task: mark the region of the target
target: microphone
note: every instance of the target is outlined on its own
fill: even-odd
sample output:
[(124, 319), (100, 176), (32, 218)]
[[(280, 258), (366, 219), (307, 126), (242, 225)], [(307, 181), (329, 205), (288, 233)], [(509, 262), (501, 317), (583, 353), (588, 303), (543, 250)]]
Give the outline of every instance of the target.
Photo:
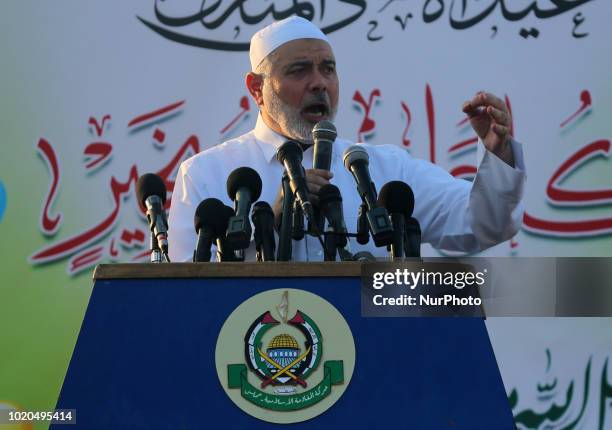
[(229, 222), (234, 216), (235, 212), (230, 206), (223, 205), (219, 214), (218, 221), (220, 229), (217, 232), (216, 240), (217, 252), (217, 260), (221, 262), (234, 261), (243, 261), (244, 257), (243, 254), (239, 257), (237, 257), (235, 250), (226, 239), (226, 232)]
[(298, 143), (294, 141), (287, 141), (279, 147), (276, 154), (277, 158), (284, 166), (289, 178), (289, 182), (291, 190), (301, 207), (309, 222), (314, 223), (312, 205), (308, 199), (308, 190), (303, 167), (301, 163), (303, 157), (303, 153), (302, 149)]
[[(341, 259), (345, 260), (346, 256), (339, 251), (347, 245), (347, 230), (344, 220), (341, 194), (338, 188), (330, 183), (320, 188), (319, 195), (322, 213), (328, 221), (328, 227), (329, 231), (325, 234), (324, 243), (324, 257), (325, 261), (336, 261), (336, 252), (340, 253)], [(349, 252), (348, 258), (352, 258)]]
[(160, 250), (168, 261), (168, 243), (167, 239), (168, 225), (164, 207), (166, 200), (166, 188), (164, 182), (158, 175), (152, 173), (148, 173), (141, 176), (138, 180), (136, 186), (137, 198), (147, 210), (146, 214), (150, 229), (152, 233), (152, 241), (151, 245), (152, 251), (151, 257), (153, 262), (161, 262), (161, 256), (155, 252)]
[(288, 261), (291, 259), (292, 249), (292, 233), (294, 197), (291, 191), (287, 171), (284, 171), (282, 177), (282, 193), (283, 197), (282, 202), (282, 214), (279, 229), (279, 238), (277, 256), (277, 261)]
[(313, 158), (313, 168), (315, 169), (330, 170), (332, 157), (332, 146), (337, 136), (336, 128), (332, 122), (328, 121), (319, 121), (314, 127), (312, 131), (312, 136), (314, 141)]
[(194, 216), (194, 225), (198, 238), (196, 248), (194, 251), (193, 262), (209, 262), (211, 258), (211, 247), (213, 243), (220, 234), (224, 234), (226, 226), (223, 222), (222, 216), (225, 211), (225, 205), (219, 200), (215, 198), (207, 198), (200, 203), (196, 209)]
[(365, 149), (361, 146), (357, 145), (353, 145), (346, 149), (343, 155), (344, 166), (351, 172), (357, 184), (357, 189), (360, 196), (367, 207), (367, 218), (370, 231), (377, 247), (385, 246), (391, 243), (393, 236), (393, 230), (389, 219), (387, 209), (377, 206), (376, 189), (370, 177), (368, 166), (369, 162), (369, 157)]
[(235, 214), (229, 219), (226, 238), (229, 245), (236, 250), (248, 248), (250, 243), (252, 230), (248, 217), (251, 208), (251, 204), (260, 198), (262, 187), (262, 182), (260, 176), (254, 169), (247, 167), (240, 167), (231, 172), (227, 180), (227, 193), (230, 199), (234, 201), (234, 208)]
[[(317, 123), (313, 128), (312, 135), (314, 143), (313, 154), (313, 168), (330, 171), (332, 158), (332, 146), (337, 136), (336, 128), (332, 122), (324, 120)], [(324, 227), (324, 217), (319, 207), (314, 206), (314, 218), (317, 224), (318, 231), (322, 231)], [(309, 230), (312, 230), (311, 226), (309, 226)]]
[(292, 239), (298, 241), (302, 240), (304, 237), (304, 214), (302, 208), (295, 199), (293, 203), (292, 218)]
[(275, 248), (276, 250), (274, 234), (274, 215), (271, 207), (266, 201), (261, 201), (254, 204), (252, 210), (251, 219), (254, 225), (254, 237), (256, 249), (257, 261), (275, 261)]
[(419, 222), (413, 217), (411, 217), (406, 220), (406, 233), (404, 247), (404, 252), (406, 257), (415, 257), (420, 258), (421, 256), (420, 252), (421, 246), (421, 231)]
[(359, 244), (364, 245), (369, 242), (369, 231), (367, 215), (367, 205), (364, 203), (362, 203), (358, 211), (357, 228), (357, 235), (356, 239)]
[(381, 207), (385, 207), (389, 213), (393, 228), (393, 239), (391, 245), (391, 256), (400, 258), (405, 256), (405, 250), (406, 220), (411, 217), (414, 207), (414, 195), (410, 187), (405, 183), (401, 181), (391, 181), (384, 185), (381, 189), (378, 199), (378, 203)]
[(345, 247), (347, 243), (347, 230), (344, 219), (341, 192), (334, 184), (325, 184), (319, 191), (319, 197), (323, 214), (328, 221), (328, 225), (336, 240), (336, 245), (340, 247)]

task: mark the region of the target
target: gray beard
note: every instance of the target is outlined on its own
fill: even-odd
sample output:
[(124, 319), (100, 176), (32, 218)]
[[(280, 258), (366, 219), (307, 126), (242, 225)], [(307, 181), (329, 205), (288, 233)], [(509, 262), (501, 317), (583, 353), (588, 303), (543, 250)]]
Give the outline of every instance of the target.
[[(300, 110), (285, 103), (271, 87), (271, 85), (264, 84), (263, 89), (264, 104), (268, 107), (268, 114), (278, 123), (282, 130), (286, 133), (288, 138), (294, 139), (306, 145), (311, 145), (314, 143), (312, 137), (312, 129), (315, 125), (301, 117)], [(332, 109), (329, 120), (332, 122), (336, 114), (336, 109)], [(326, 92), (322, 98), (330, 106), (330, 100)]]

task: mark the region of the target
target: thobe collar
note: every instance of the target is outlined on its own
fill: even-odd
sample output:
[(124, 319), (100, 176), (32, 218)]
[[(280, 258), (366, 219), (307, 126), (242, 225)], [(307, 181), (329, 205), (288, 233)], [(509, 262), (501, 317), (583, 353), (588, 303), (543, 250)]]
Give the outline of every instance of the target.
[[(255, 141), (263, 153), (265, 158), (268, 163), (274, 158), (279, 147), (284, 143), (290, 139), (281, 135), (270, 128), (264, 121), (261, 115), (259, 113), (254, 131)], [(306, 149), (303, 146), (303, 149), (307, 150), (313, 145), (309, 145)]]

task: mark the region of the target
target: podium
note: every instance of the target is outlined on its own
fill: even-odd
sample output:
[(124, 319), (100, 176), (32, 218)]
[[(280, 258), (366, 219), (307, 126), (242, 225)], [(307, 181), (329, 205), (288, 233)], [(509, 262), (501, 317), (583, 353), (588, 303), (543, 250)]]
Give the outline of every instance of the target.
[(76, 428), (89, 429), (266, 429), (282, 426), (258, 419), (242, 411), (226, 394), (215, 367), (215, 350), (219, 334), (226, 320), (239, 305), (256, 294), (275, 289), (296, 289), (315, 294), (330, 303), (343, 316), (351, 330), (355, 346), (355, 358), (352, 376), (341, 397), (328, 409), (314, 418), (293, 424), (281, 424), (294, 428), (376, 428), (496, 430), (516, 428), (484, 322), (481, 318), (365, 318), (361, 316), (360, 263), (278, 263), (196, 263), (99, 265), (95, 270), (93, 290), (57, 404), (57, 409), (76, 409)]

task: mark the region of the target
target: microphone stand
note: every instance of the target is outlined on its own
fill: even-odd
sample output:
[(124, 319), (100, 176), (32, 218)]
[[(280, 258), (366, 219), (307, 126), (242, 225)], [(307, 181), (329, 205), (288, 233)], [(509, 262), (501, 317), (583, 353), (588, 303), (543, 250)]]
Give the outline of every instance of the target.
[(405, 218), (404, 214), (400, 213), (391, 213), (390, 216), (394, 232), (392, 242), (390, 246), (390, 255), (391, 261), (405, 256), (406, 243), (405, 242)]
[(150, 223), (151, 234), (150, 239), (150, 247), (151, 251), (150, 256), (150, 263), (157, 263), (170, 262), (170, 257), (169, 259), (168, 253), (159, 248), (158, 240), (154, 233), (155, 227), (155, 220), (153, 216), (148, 216)]
[(292, 211), (293, 211), (292, 218), (292, 236), (293, 240), (299, 241), (304, 239), (304, 212), (302, 208), (298, 202), (294, 199)]
[(151, 231), (150, 243), (150, 247), (151, 251), (150, 256), (150, 262), (153, 263), (162, 263), (163, 261), (163, 257), (162, 252), (158, 245), (156, 235), (152, 232)]
[(363, 246), (369, 242), (369, 229), (367, 219), (367, 206), (364, 202), (360, 206), (358, 213), (357, 228), (357, 242)]
[(413, 257), (420, 258), (421, 256), (420, 252), (421, 244), (421, 231), (419, 222), (413, 217), (410, 217), (406, 222), (405, 230), (404, 247), (405, 256), (410, 258)]
[[(344, 235), (332, 231), (328, 231), (324, 233), (324, 261), (336, 261), (336, 255), (340, 256), (340, 261), (353, 261), (353, 255), (344, 247), (339, 244), (338, 237)], [(348, 237), (347, 239), (347, 247), (348, 245)]]
[(294, 197), (291, 188), (288, 174), (285, 172), (282, 177), (282, 191), (283, 195), (281, 221), (279, 232), (279, 240), (276, 261), (290, 261), (292, 253), (292, 235), (293, 225), (292, 225)]
[(323, 231), (324, 226), (325, 218), (321, 210), (318, 206), (313, 206), (313, 211), (314, 215), (315, 223), (308, 221), (308, 226), (307, 230), (309, 235), (316, 236), (316, 231), (320, 232)]
[(237, 262), (244, 261), (244, 253), (242, 249), (238, 250), (234, 250), (229, 244), (226, 238), (220, 237), (216, 239), (217, 252), (216, 254), (218, 262)]
[(336, 237), (336, 233), (332, 231), (327, 231), (324, 235), (324, 261), (336, 261), (337, 243)]
[(167, 253), (164, 252), (159, 248), (157, 239), (154, 233), (151, 231), (150, 246), (151, 251), (150, 256), (150, 263), (157, 263), (170, 262), (170, 259)]

